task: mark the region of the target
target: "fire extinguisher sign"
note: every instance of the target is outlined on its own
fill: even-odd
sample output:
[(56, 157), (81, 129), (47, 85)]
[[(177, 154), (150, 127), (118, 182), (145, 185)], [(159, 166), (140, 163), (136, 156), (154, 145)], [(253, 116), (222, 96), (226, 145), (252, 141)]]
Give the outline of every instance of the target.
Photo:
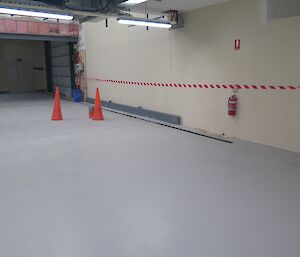
[(240, 39), (236, 39), (234, 45), (234, 49), (236, 50), (240, 50), (241, 46), (241, 40)]

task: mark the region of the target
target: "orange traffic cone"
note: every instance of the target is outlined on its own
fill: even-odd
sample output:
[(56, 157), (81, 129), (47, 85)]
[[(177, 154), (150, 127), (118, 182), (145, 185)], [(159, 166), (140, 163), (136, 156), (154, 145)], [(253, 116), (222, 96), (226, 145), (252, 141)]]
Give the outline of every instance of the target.
[(56, 121), (60, 120), (64, 120), (63, 119), (61, 111), (60, 98), (59, 89), (57, 86), (56, 89), (55, 96), (54, 105), (52, 117), (52, 120)]
[(96, 92), (95, 103), (93, 116), (93, 120), (104, 120), (104, 116), (103, 115), (101, 103), (99, 89), (97, 88)]

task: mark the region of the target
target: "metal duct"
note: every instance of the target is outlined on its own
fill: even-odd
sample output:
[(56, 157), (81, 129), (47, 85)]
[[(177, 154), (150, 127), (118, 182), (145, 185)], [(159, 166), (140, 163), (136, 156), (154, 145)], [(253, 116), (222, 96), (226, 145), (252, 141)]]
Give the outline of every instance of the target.
[(65, 1), (63, 0), (43, 0), (45, 1), (41, 0), (35, 0), (33, 1), (38, 1), (43, 2), (50, 5), (61, 6), (63, 6)]
[(127, 1), (125, 0), (35, 0), (37, 1), (47, 3), (47, 4), (65, 8), (73, 10), (82, 11), (99, 12), (106, 13), (115, 9), (115, 7), (121, 3)]
[(270, 20), (283, 18), (290, 17), (299, 16), (300, 14), (300, 1), (298, 0), (267, 0), (268, 14), (268, 19)]

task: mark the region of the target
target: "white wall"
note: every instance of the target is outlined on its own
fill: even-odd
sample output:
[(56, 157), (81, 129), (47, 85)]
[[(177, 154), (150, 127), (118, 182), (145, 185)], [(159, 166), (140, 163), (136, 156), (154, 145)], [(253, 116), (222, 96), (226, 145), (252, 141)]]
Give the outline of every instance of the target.
[(10, 92), (9, 75), (9, 69), (8, 67), (10, 62), (17, 61), (17, 59), (21, 59), (25, 62), (32, 62), (35, 68), (42, 68), (45, 70), (34, 70), (34, 86), (32, 87), (36, 90), (46, 90), (46, 72), (45, 65), (44, 46), (44, 42), (40, 41), (13, 40), (0, 40), (0, 92)]
[[(300, 41), (300, 17), (290, 18), (267, 22), (266, 14), (259, 0), (234, 0), (227, 3), (185, 13), (185, 29), (171, 31), (152, 29), (148, 32), (143, 28), (127, 28), (110, 19), (110, 27), (106, 29), (103, 23), (86, 23), (85, 30), (86, 56), (88, 77), (98, 77), (133, 81), (216, 84), (250, 84), (299, 85), (300, 79), (299, 67), (300, 53), (299, 49)], [(119, 103), (142, 107), (181, 116), (184, 125), (203, 129), (213, 133), (222, 134), (261, 143), (293, 151), (300, 152), (300, 90), (292, 91), (240, 91), (239, 96), (239, 114), (235, 119), (226, 115), (228, 97), (232, 94), (231, 90), (162, 88), (152, 87), (114, 86), (101, 84), (102, 98)], [(100, 83), (88, 81), (88, 97), (94, 97), (94, 89)], [(233, 50), (234, 39), (241, 39), (242, 48), (239, 52)]]

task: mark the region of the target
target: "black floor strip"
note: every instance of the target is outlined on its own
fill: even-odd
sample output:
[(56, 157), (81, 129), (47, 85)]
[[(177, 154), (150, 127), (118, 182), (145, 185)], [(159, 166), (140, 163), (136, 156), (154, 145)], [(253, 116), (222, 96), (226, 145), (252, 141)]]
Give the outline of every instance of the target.
[(110, 112), (114, 113), (128, 117), (141, 120), (159, 125), (170, 128), (180, 131), (195, 135), (211, 139), (222, 142), (230, 144), (234, 142), (228, 140), (200, 133), (188, 130), (188, 129), (181, 128), (171, 125), (163, 123), (156, 121), (145, 119), (141, 117), (140, 117), (125, 113), (116, 111), (108, 108), (104, 108), (104, 110)]

